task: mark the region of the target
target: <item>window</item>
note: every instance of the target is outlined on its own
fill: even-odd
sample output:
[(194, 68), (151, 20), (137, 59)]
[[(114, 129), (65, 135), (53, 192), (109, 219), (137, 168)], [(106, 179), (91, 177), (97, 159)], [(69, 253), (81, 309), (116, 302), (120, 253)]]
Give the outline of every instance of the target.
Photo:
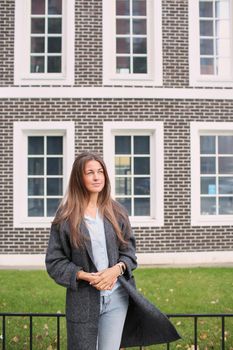
[(104, 28), (103, 32), (104, 54), (104, 84), (128, 84), (129, 82), (132, 84), (155, 84), (162, 85), (162, 50), (161, 27), (161, 2), (152, 0), (104, 0), (103, 5), (104, 12), (103, 13)]
[(192, 219), (193, 225), (198, 224), (216, 225), (223, 224), (233, 224), (233, 123), (217, 123), (213, 126), (207, 123), (193, 123), (191, 128), (192, 132)]
[(64, 171), (63, 141), (63, 136), (54, 136), (27, 136), (28, 149), (27, 156), (28, 160), (27, 173), (27, 185), (28, 191), (27, 195), (28, 199), (28, 208), (27, 213), (28, 217), (52, 217), (55, 213), (63, 194)]
[(66, 123), (61, 122), (57, 123), (51, 123), (37, 122), (39, 123), (16, 122), (14, 125), (14, 222), (16, 227), (45, 226), (49, 224), (56, 211), (60, 201), (62, 199), (73, 160), (74, 150), (74, 131), (72, 122)]
[(189, 0), (190, 12), (189, 16), (190, 24), (190, 76), (191, 84), (196, 84), (200, 83), (222, 85), (232, 83), (233, 78), (232, 65), (232, 34), (233, 30), (232, 15), (232, 0)]
[(44, 0), (40, 1), (36, 0), (16, 0), (15, 9), (15, 84), (59, 84), (59, 85), (72, 83), (73, 79), (74, 41), (74, 20), (73, 16), (74, 8), (74, 4), (73, 0), (68, 2), (61, 0)]
[(163, 125), (159, 122), (150, 123), (146, 122), (141, 123), (133, 122), (104, 122), (104, 157), (108, 166), (114, 198), (126, 208), (134, 225), (159, 226), (163, 225)]

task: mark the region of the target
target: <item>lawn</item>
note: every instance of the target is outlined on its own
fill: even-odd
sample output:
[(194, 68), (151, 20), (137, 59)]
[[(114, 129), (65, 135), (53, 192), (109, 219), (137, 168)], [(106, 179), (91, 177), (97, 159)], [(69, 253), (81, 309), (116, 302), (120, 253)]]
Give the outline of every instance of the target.
[[(233, 268), (140, 268), (135, 273), (138, 290), (165, 313), (233, 313)], [(0, 296), (0, 312), (42, 312), (51, 313), (64, 312), (65, 288), (56, 285), (47, 275), (45, 271), (30, 271), (0, 270), (1, 289)], [(38, 318), (33, 321), (33, 350), (51, 350), (56, 349), (56, 319)], [(29, 350), (29, 318), (7, 318), (7, 350)], [(200, 350), (220, 350), (221, 326), (220, 319), (201, 318), (198, 322), (198, 337)], [(183, 339), (171, 345), (169, 349), (180, 349), (191, 350), (193, 342), (193, 320), (186, 318), (173, 318), (172, 321), (176, 326)], [(225, 350), (233, 350), (233, 318), (227, 318), (225, 335), (226, 343)], [(61, 350), (66, 350), (65, 319), (61, 320)], [(166, 349), (164, 346), (152, 346), (145, 349), (152, 350)]]

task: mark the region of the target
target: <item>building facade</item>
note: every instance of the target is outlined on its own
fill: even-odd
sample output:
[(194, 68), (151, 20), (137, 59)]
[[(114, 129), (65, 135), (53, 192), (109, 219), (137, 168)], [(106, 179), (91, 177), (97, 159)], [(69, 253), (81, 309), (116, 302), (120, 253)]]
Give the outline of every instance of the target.
[(137, 241), (137, 250), (140, 264), (233, 263), (233, 33), (233, 0), (16, 0), (0, 0), (1, 25), (0, 38), (1, 169), (1, 230), (0, 253), (1, 265), (39, 265), (43, 263), (52, 218), (65, 191), (70, 171), (75, 155), (85, 150), (99, 152), (104, 158), (109, 170), (112, 186), (112, 196), (127, 208)]

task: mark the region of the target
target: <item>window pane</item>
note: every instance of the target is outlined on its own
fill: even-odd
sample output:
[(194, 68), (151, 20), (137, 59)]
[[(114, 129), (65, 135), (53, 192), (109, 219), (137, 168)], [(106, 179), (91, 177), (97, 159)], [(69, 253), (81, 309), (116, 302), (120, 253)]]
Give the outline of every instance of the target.
[(49, 16), (51, 14), (62, 14), (62, 0), (48, 0), (48, 12)]
[(52, 154), (62, 155), (63, 153), (63, 137), (61, 136), (48, 136), (47, 139), (47, 154), (51, 155)]
[(233, 157), (219, 157), (219, 173), (222, 174), (233, 174)]
[(137, 195), (150, 195), (150, 178), (134, 178), (134, 194)]
[(219, 214), (226, 215), (232, 215), (233, 213), (233, 197), (220, 197), (219, 200)]
[(29, 196), (44, 195), (44, 179), (33, 178), (29, 178), (31, 179), (28, 179), (28, 194)]
[(132, 215), (131, 210), (131, 199), (129, 198), (116, 198), (117, 201), (125, 207), (129, 215)]
[(115, 191), (116, 195), (131, 195), (131, 178), (121, 178), (117, 177), (115, 180)]
[(216, 194), (216, 182), (215, 177), (201, 177), (201, 194), (207, 194), (212, 195)]
[(214, 43), (213, 39), (200, 39), (200, 54), (203, 55), (213, 55), (214, 53)]
[(129, 157), (116, 157), (115, 160), (115, 173), (118, 175), (127, 175), (131, 174), (131, 158)]
[(28, 154), (31, 155), (43, 155), (44, 153), (44, 137), (36, 136), (30, 137), (29, 135), (28, 140)]
[(31, 13), (34, 14), (38, 15), (39, 14), (45, 14), (45, 0), (39, 0), (41, 1), (35, 0), (31, 0)]
[(214, 67), (214, 58), (201, 58), (200, 61), (200, 73), (203, 74), (208, 74), (212, 75), (215, 74)]
[(147, 58), (145, 57), (134, 57), (133, 60), (133, 73), (146, 74), (147, 72)]
[(230, 57), (231, 45), (230, 39), (226, 38), (227, 39), (217, 39), (216, 42), (216, 55), (226, 57)]
[(150, 214), (150, 198), (135, 198), (134, 201), (134, 206), (135, 216), (149, 216)]
[(231, 58), (229, 57), (220, 57), (216, 59), (216, 74), (226, 77), (228, 79), (231, 72), (232, 67)]
[(133, 39), (133, 53), (137, 53), (146, 54), (147, 52), (147, 39), (145, 38), (137, 38), (137, 37)]
[(148, 157), (135, 157), (134, 160), (134, 174), (140, 175), (141, 174), (150, 174), (150, 158)]
[(221, 0), (220, 1), (216, 1), (215, 5), (216, 13), (215, 11), (215, 16), (218, 18), (229, 18), (230, 11), (229, 8), (229, 1)]
[(200, 20), (200, 35), (203, 36), (213, 36), (214, 32), (213, 34), (213, 23), (214, 23), (211, 19), (210, 21), (206, 20)]
[(130, 8), (129, 5), (129, 0), (116, 0), (116, 15), (129, 15)]
[(143, 35), (147, 34), (147, 23), (146, 19), (133, 19), (133, 34), (136, 35), (134, 34), (139, 34)]
[(133, 0), (133, 16), (146, 16), (146, 0)]
[(115, 139), (115, 154), (131, 154), (131, 136), (116, 136)]
[(219, 136), (218, 139), (218, 149), (220, 154), (233, 154), (233, 136)]
[(63, 162), (62, 158), (47, 158), (47, 175), (62, 175), (63, 171)]
[(60, 73), (61, 71), (61, 56), (48, 56), (48, 73)]
[(31, 73), (44, 73), (44, 57), (31, 57)]
[(230, 21), (228, 20), (219, 20), (217, 21), (216, 22), (216, 35), (221, 38), (224, 37), (229, 37), (230, 31)]
[(31, 52), (34, 53), (44, 53), (45, 49), (44, 38), (42, 37), (32, 37), (31, 40)]
[(52, 216), (52, 218), (55, 214), (59, 205), (60, 201), (60, 199), (59, 198), (55, 198), (53, 199), (47, 199), (47, 215), (48, 217)]
[(220, 177), (219, 180), (219, 193), (222, 194), (233, 194), (233, 177)]
[(117, 38), (116, 41), (116, 52), (119, 53), (130, 53), (130, 38)]
[(61, 53), (61, 37), (49, 37), (48, 40), (48, 52), (51, 53)]
[(28, 175), (43, 175), (44, 173), (44, 159), (42, 158), (29, 158), (28, 161)]
[(215, 162), (215, 158), (213, 157), (201, 157), (201, 174), (215, 174), (216, 170)]
[(149, 145), (150, 137), (148, 136), (134, 136), (134, 154), (148, 154), (150, 153), (150, 149)]
[(199, 11), (200, 17), (212, 17), (213, 15), (213, 2), (211, 1), (200, 1), (199, 4)]
[(63, 182), (61, 178), (51, 178), (47, 179), (47, 195), (53, 195), (57, 196), (58, 195), (62, 195), (63, 193)]
[(31, 33), (37, 33), (35, 34), (40, 33), (45, 33), (45, 19), (43, 18), (32, 18), (31, 21)]
[(215, 154), (215, 136), (200, 136), (200, 150), (201, 154)]
[(61, 18), (48, 18), (48, 33), (58, 33), (58, 34), (62, 33), (62, 22)]
[(117, 57), (117, 73), (129, 74), (130, 72), (130, 57)]
[(31, 217), (37, 217), (44, 216), (44, 200), (42, 199), (37, 199), (29, 198), (28, 201), (28, 216)]
[(129, 19), (117, 19), (116, 22), (116, 33), (119, 34), (129, 34), (130, 32), (130, 23)]
[(216, 215), (216, 199), (215, 197), (207, 198), (203, 197), (205, 198), (201, 198), (201, 215)]

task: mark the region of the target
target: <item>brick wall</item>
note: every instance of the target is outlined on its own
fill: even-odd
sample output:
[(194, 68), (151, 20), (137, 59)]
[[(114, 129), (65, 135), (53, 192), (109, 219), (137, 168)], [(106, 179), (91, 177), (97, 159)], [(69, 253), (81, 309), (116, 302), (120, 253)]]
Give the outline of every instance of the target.
[(6, 86), (10, 86), (14, 84), (14, 0), (0, 0), (0, 87)]
[(157, 252), (229, 250), (233, 250), (233, 233), (232, 226), (202, 227), (190, 227), (190, 121), (207, 121), (211, 122), (224, 121), (233, 122), (232, 110), (233, 106), (233, 101), (165, 100), (99, 99), (87, 99), (83, 100), (75, 99), (58, 99), (54, 100), (44, 99), (11, 99), (0, 101), (0, 117), (3, 122), (0, 132), (0, 137), (4, 145), (0, 150), (1, 164), (0, 177), (1, 205), (0, 218), (1, 222), (0, 233), (1, 237), (0, 246), (0, 253), (44, 253), (47, 243), (48, 229), (13, 229), (13, 125), (13, 121), (54, 121), (61, 120), (66, 121), (71, 120), (76, 122), (76, 139), (75, 143), (76, 153), (89, 149), (102, 153), (103, 148), (102, 133), (103, 121), (131, 121), (135, 120), (146, 121), (164, 121), (164, 204), (165, 222), (162, 228), (145, 228), (135, 229), (137, 241), (138, 252)]

